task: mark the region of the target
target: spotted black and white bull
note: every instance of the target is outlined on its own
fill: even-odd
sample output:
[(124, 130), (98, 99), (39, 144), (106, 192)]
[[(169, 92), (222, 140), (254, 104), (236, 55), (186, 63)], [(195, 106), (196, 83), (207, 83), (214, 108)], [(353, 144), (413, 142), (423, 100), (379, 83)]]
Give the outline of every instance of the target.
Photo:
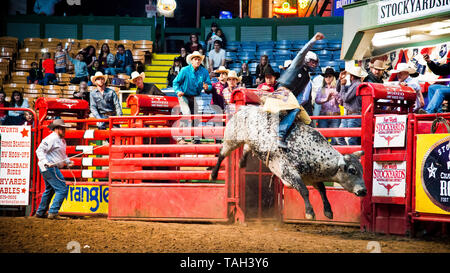
[(358, 196), (364, 196), (367, 192), (363, 178), (363, 170), (359, 159), (363, 155), (362, 151), (347, 155), (343, 155), (333, 148), (323, 135), (313, 128), (299, 121), (295, 123), (287, 139), (288, 150), (278, 149), (277, 140), (277, 133), (279, 121), (279, 116), (265, 112), (259, 106), (241, 106), (239, 110), (227, 123), (224, 134), (223, 145), (218, 156), (218, 161), (211, 174), (211, 180), (216, 179), (221, 162), (234, 150), (244, 145), (244, 151), (240, 163), (240, 167), (244, 167), (250, 150), (257, 157), (267, 164), (272, 173), (281, 179), (282, 183), (297, 190), (303, 198), (305, 203), (305, 213), (307, 219), (315, 219), (315, 214), (309, 199), (309, 192), (306, 185), (312, 185), (319, 191), (323, 201), (325, 216), (332, 219), (333, 213), (326, 195), (326, 190), (323, 182), (337, 182), (346, 190)]

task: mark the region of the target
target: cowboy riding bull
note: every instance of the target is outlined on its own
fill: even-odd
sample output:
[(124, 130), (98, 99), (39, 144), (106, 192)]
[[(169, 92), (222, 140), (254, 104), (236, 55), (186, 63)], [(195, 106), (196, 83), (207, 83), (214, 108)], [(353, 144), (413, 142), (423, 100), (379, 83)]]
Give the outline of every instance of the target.
[[(363, 170), (359, 159), (363, 155), (362, 151), (347, 155), (343, 155), (336, 151), (322, 134), (308, 125), (311, 121), (308, 115), (298, 102), (303, 95), (302, 90), (306, 87), (305, 78), (309, 83), (308, 64), (311, 60), (306, 59), (307, 53), (315, 41), (323, 38), (322, 33), (318, 33), (302, 49), (280, 79), (281, 86), (276, 90), (277, 95), (271, 95), (265, 98), (264, 107), (256, 106), (242, 106), (227, 123), (224, 134), (223, 145), (218, 156), (218, 161), (211, 174), (210, 179), (215, 181), (222, 161), (234, 150), (244, 145), (244, 151), (240, 163), (240, 167), (244, 167), (249, 153), (251, 152), (266, 164), (273, 174), (280, 178), (283, 184), (297, 190), (305, 201), (305, 213), (307, 219), (315, 219), (315, 214), (309, 199), (309, 192), (306, 185), (312, 185), (319, 191), (323, 201), (325, 217), (333, 219), (332, 209), (326, 196), (326, 190), (323, 182), (337, 182), (346, 190), (358, 196), (365, 196), (367, 192), (363, 178)], [(284, 99), (278, 99), (279, 93)], [(300, 122), (295, 122), (297, 118)]]

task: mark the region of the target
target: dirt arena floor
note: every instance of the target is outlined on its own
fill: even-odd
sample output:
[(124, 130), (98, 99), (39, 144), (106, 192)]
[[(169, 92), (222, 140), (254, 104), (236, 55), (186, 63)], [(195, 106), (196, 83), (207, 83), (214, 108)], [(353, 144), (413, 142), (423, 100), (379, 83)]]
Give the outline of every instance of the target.
[(346, 253), (367, 253), (373, 251), (378, 251), (384, 253), (428, 253), (445, 252), (450, 253), (450, 237), (414, 238), (389, 235), (380, 235), (362, 232), (356, 227), (333, 226), (320, 224), (283, 224), (275, 221), (251, 222), (244, 224), (178, 223), (134, 221), (114, 221), (103, 218), (91, 218), (71, 219), (63, 221), (40, 219), (32, 217), (0, 217), (0, 253), (66, 253), (78, 250), (82, 253), (187, 253)]

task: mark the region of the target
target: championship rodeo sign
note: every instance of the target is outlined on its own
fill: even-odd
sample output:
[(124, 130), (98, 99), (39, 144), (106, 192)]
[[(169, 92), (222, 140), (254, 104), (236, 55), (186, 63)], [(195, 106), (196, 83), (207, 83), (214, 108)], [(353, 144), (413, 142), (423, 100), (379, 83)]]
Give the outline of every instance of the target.
[(450, 134), (417, 134), (416, 157), (416, 194), (415, 203), (416, 211), (425, 213), (450, 214)]

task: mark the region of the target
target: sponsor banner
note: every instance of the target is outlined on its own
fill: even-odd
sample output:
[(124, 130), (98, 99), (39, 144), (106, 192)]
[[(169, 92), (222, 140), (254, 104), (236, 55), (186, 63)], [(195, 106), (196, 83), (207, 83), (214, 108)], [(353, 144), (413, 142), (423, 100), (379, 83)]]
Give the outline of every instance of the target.
[(30, 181), (31, 159), (31, 126), (0, 126), (0, 205), (12, 205), (14, 206), (21, 205), (25, 206), (29, 204), (29, 189)]
[(378, 6), (378, 24), (384, 24), (388, 23), (401, 21), (439, 13), (449, 11), (450, 9), (450, 0), (385, 0), (383, 1), (379, 1)]
[(109, 187), (102, 185), (97, 186), (95, 185), (70, 185), (67, 197), (64, 200), (59, 212), (63, 213), (66, 212), (70, 213), (91, 214), (108, 214), (109, 192)]
[(343, 6), (348, 5), (356, 1), (357, 0), (335, 0), (333, 3), (333, 16), (344, 16), (344, 11)]
[(415, 203), (416, 211), (420, 212), (442, 214), (450, 214), (450, 134), (417, 134), (416, 165), (416, 190)]
[(400, 162), (375, 162), (374, 160), (373, 165), (373, 196), (384, 197), (405, 197), (406, 181), (406, 161)]
[(377, 116), (376, 119), (375, 125), (374, 144), (374, 148), (399, 147), (405, 147), (405, 139), (407, 124), (407, 115), (389, 115), (387, 116)]

